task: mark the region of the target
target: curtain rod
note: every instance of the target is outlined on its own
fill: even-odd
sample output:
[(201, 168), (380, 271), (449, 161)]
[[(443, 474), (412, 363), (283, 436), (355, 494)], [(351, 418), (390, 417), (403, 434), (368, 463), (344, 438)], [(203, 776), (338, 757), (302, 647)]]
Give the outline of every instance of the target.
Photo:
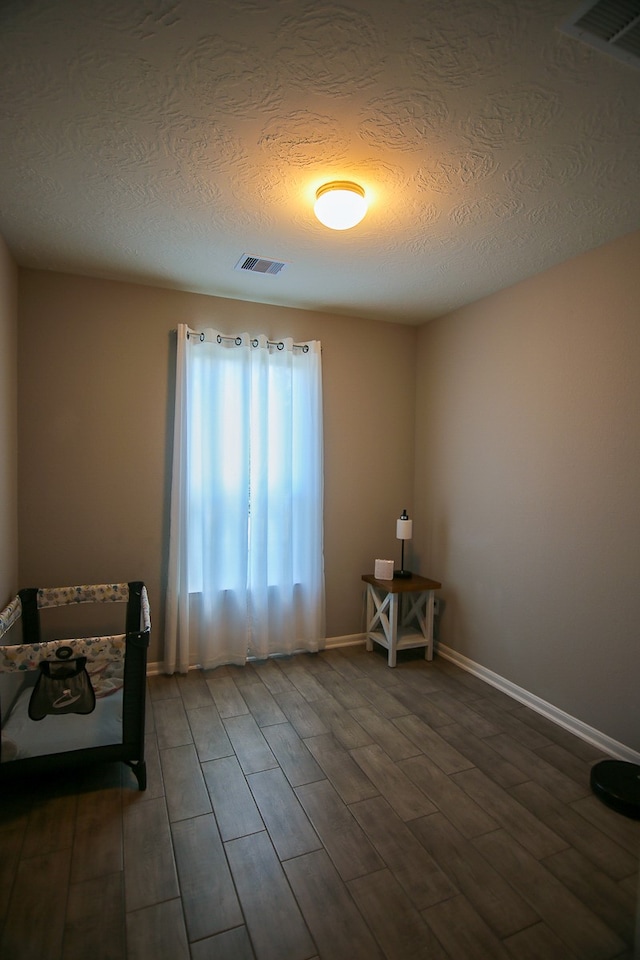
[[(219, 344), (223, 341), (232, 341), (238, 346), (242, 344), (242, 337), (238, 336), (226, 336), (218, 334), (216, 339)], [(206, 339), (203, 332), (198, 333), (189, 329), (187, 332), (187, 339), (195, 338), (204, 343)], [(285, 345), (283, 341), (277, 341), (267, 340), (268, 346), (274, 346), (279, 350), (283, 350)], [(300, 349), (305, 353), (309, 351), (309, 344), (298, 344), (294, 343), (292, 347)], [(249, 341), (254, 348), (259, 346), (259, 341), (256, 337)]]

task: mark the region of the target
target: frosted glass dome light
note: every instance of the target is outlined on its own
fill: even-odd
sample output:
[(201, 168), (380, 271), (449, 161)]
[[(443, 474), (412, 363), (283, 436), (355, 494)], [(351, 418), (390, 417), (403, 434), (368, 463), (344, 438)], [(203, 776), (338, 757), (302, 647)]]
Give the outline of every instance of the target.
[(322, 224), (334, 230), (343, 230), (351, 228), (359, 223), (364, 217), (367, 211), (367, 204), (363, 187), (355, 183), (347, 181), (334, 181), (317, 188), (314, 209), (315, 215)]

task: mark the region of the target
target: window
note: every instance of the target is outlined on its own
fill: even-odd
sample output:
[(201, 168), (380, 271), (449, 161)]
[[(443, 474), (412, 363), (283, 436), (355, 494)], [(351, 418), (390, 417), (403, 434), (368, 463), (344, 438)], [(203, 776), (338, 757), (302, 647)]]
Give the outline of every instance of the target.
[(228, 337), (211, 330), (197, 335), (181, 326), (178, 332), (178, 350), (169, 584), (167, 602), (167, 655), (165, 665), (169, 672), (186, 669), (193, 661), (208, 666), (302, 649), (317, 649), (324, 637), (324, 581), (322, 547), (322, 405), (320, 344), (271, 343), (266, 338)]

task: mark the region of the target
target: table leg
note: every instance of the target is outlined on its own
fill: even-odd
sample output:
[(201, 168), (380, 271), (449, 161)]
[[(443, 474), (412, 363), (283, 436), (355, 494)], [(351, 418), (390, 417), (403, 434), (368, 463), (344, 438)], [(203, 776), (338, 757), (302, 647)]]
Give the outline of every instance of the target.
[(388, 667), (396, 667), (398, 631), (398, 618), (399, 598), (399, 594), (391, 594), (389, 608), (389, 632), (387, 637), (388, 641)]
[(366, 639), (365, 643), (367, 652), (371, 652), (373, 649), (373, 642), (369, 634), (369, 633), (373, 628), (374, 604), (372, 592), (373, 588), (371, 584), (368, 584), (366, 594)]
[(435, 604), (435, 596), (434, 591), (429, 591), (427, 600), (426, 621), (426, 633), (427, 643), (425, 651), (425, 659), (429, 661), (433, 661), (433, 631)]

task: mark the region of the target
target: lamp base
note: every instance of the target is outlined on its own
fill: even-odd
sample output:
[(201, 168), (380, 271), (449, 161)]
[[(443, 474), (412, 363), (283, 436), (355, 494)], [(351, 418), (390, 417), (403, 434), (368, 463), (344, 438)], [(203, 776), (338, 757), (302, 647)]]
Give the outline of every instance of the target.
[(408, 579), (412, 577), (412, 572), (407, 570), (401, 569), (403, 570), (398, 570), (394, 571), (394, 579)]

